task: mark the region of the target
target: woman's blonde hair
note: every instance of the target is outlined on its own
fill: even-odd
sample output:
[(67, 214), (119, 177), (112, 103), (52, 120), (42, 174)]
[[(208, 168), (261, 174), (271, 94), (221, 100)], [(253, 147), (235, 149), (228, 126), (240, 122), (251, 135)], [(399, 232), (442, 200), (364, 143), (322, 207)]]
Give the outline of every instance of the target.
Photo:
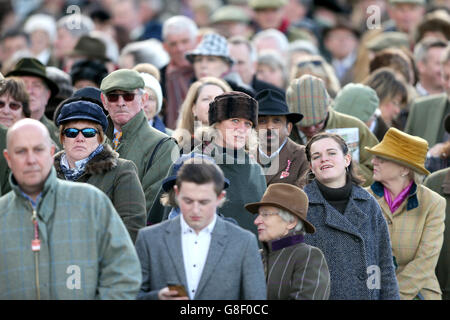
[(177, 123), (176, 130), (174, 131), (172, 136), (175, 138), (180, 145), (186, 143), (183, 138), (186, 134), (187, 130), (191, 136), (194, 134), (194, 123), (195, 119), (192, 111), (193, 107), (196, 102), (201, 91), (206, 85), (215, 85), (221, 88), (225, 92), (231, 91), (231, 88), (225, 81), (215, 77), (203, 77), (191, 85), (181, 106)]

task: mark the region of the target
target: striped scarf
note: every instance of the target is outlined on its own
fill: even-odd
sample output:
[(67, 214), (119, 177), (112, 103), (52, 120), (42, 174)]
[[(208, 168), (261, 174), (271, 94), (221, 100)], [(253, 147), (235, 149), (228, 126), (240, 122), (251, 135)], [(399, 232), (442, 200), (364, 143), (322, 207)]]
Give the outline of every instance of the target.
[(86, 158), (75, 162), (75, 166), (74, 168), (70, 168), (65, 153), (62, 155), (60, 165), (62, 171), (66, 179), (71, 181), (75, 181), (84, 174), (87, 163), (103, 150), (104, 146), (101, 144)]

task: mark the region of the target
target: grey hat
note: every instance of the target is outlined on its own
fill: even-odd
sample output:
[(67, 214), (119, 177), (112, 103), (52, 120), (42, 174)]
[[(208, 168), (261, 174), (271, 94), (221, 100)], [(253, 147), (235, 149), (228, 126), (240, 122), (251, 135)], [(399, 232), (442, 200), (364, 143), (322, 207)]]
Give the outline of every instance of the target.
[(257, 9), (274, 8), (278, 8), (282, 7), (287, 4), (287, 1), (285, 0), (249, 0), (248, 3), (249, 7), (250, 7), (255, 10)]
[(251, 17), (247, 14), (243, 8), (238, 6), (232, 5), (226, 5), (215, 10), (210, 19), (210, 23), (218, 23), (227, 21), (247, 23), (251, 22)]
[(187, 60), (193, 63), (195, 56), (201, 55), (204, 56), (215, 56), (220, 57), (226, 60), (230, 65), (234, 65), (234, 61), (230, 56), (228, 44), (226, 38), (216, 33), (209, 33), (204, 35), (201, 41), (197, 47), (193, 50), (185, 54)]
[(133, 91), (139, 88), (144, 88), (145, 84), (143, 79), (137, 71), (128, 69), (121, 69), (115, 71), (111, 73), (102, 80), (101, 84), (100, 89), (103, 93), (107, 93), (116, 90), (129, 91)]
[(334, 110), (346, 114), (356, 117), (362, 121), (367, 122), (379, 106), (379, 99), (375, 90), (368, 86), (361, 84), (350, 83), (340, 90), (335, 99), (334, 104)]
[(394, 47), (401, 47), (403, 46), (409, 48), (410, 44), (409, 38), (407, 34), (402, 32), (383, 32), (373, 38), (374, 39), (369, 40), (366, 44), (367, 49), (377, 52), (387, 48)]

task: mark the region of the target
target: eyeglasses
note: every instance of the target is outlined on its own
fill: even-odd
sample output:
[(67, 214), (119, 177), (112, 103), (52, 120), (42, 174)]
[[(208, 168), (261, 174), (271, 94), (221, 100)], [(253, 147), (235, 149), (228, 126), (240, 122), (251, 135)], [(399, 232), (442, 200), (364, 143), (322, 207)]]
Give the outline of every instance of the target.
[(260, 214), (259, 212), (259, 217), (260, 215), (262, 219), (265, 220), (269, 217), (275, 215), (279, 214), (276, 212), (261, 212)]
[(96, 129), (92, 128), (77, 129), (75, 128), (68, 128), (63, 131), (63, 133), (64, 135), (69, 138), (76, 138), (78, 135), (80, 131), (85, 138), (90, 138), (95, 137), (98, 132)]
[(131, 92), (127, 92), (125, 93), (120, 94), (118, 93), (112, 93), (106, 94), (106, 96), (109, 102), (116, 102), (119, 100), (119, 96), (122, 96), (125, 101), (129, 102), (134, 100), (135, 96), (138, 93)]
[[(21, 108), (22, 108), (22, 104), (17, 102), (9, 102), (9, 108), (12, 110), (17, 110)], [(0, 100), (0, 109), (6, 106), (8, 104), (4, 101)]]

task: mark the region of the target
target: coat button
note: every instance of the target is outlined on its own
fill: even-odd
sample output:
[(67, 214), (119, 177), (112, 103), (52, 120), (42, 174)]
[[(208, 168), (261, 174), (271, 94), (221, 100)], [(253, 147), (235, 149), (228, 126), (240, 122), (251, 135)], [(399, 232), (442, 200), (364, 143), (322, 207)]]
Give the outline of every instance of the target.
[(355, 242), (359, 242), (358, 243), (361, 241), (360, 238), (354, 237)]
[(366, 280), (366, 276), (362, 274), (360, 274), (359, 276), (358, 274), (358, 279), (362, 281)]

